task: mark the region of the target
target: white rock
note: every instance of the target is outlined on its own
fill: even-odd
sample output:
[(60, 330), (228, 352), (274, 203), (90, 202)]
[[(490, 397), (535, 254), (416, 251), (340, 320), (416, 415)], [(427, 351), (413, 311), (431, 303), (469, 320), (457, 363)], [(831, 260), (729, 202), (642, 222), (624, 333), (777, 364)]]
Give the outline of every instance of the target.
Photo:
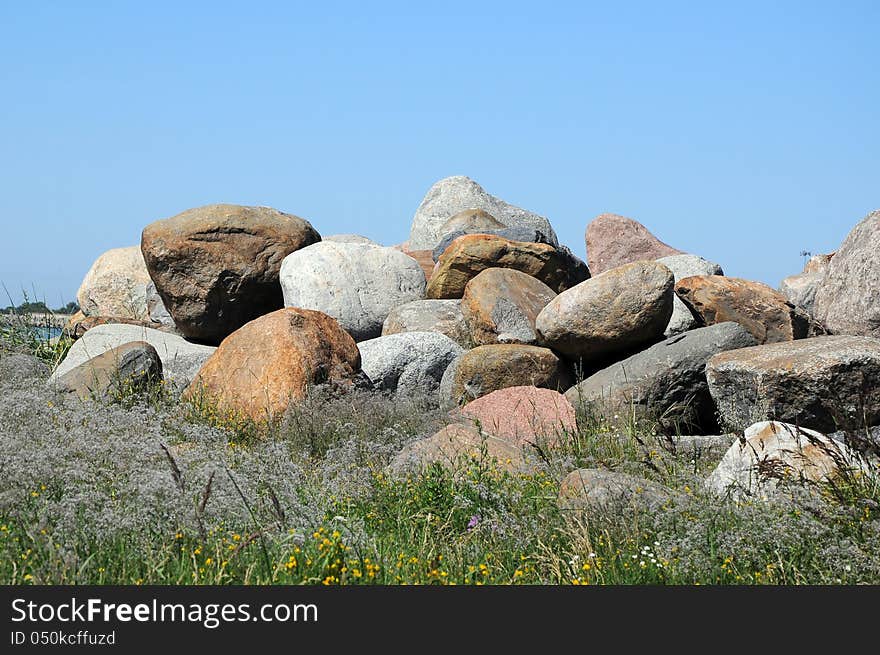
[(77, 294), (78, 302), (85, 316), (102, 316), (144, 320), (148, 318), (149, 313), (147, 305), (147, 286), (151, 281), (139, 245), (108, 250), (97, 258), (83, 279)]
[(365, 244), (322, 241), (296, 251), (285, 257), (281, 265), (280, 278), (285, 305), (321, 311), (336, 319), (345, 330), (358, 342), (381, 335), (383, 322), (394, 307), (423, 297), (426, 283), (423, 271), (414, 259), (393, 248)]
[(390, 390), (406, 394), (420, 393), (429, 394), (435, 392), (447, 367), (464, 349), (446, 335), (436, 332), (405, 332), (380, 337), (358, 343), (361, 355), (362, 369), (375, 385), (384, 390)]
[(851, 449), (844, 444), (819, 432), (776, 421), (764, 421), (754, 424), (745, 430), (743, 437), (736, 440), (704, 483), (710, 490), (735, 497), (750, 495), (766, 498), (774, 493), (782, 480), (796, 481), (803, 480), (815, 483), (825, 481), (839, 472), (841, 466), (854, 469), (860, 468), (860, 462)]
[(553, 246), (558, 246), (558, 241), (548, 219), (510, 204), (486, 192), (479, 184), (465, 176), (453, 176), (441, 180), (433, 185), (423, 199), (414, 216), (408, 245), (411, 250), (433, 250), (443, 237), (443, 227), (451, 218), (460, 212), (471, 209), (482, 209), (506, 226), (513, 227), (519, 226), (536, 229), (545, 234)]
[(215, 347), (192, 343), (179, 336), (150, 328), (125, 324), (106, 324), (94, 327), (87, 331), (73, 344), (64, 360), (59, 364), (49, 379), (50, 383), (75, 367), (109, 350), (133, 341), (145, 341), (155, 348), (162, 362), (165, 379), (181, 388), (189, 384), (202, 365), (216, 349)]

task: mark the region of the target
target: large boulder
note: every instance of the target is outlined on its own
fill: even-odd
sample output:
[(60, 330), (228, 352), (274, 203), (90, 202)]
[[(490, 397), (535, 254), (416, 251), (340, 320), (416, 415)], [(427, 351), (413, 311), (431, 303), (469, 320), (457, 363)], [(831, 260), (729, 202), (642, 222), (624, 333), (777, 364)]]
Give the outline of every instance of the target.
[(538, 279), (514, 269), (490, 268), (479, 273), (466, 284), (461, 303), (461, 310), (469, 328), (473, 342), (478, 345), (497, 343), (515, 343), (532, 344), (536, 343), (535, 321), (539, 312), (557, 295), (554, 291)]
[(426, 394), (436, 392), (445, 370), (452, 361), (463, 352), (462, 347), (445, 335), (438, 332), (403, 332), (360, 342), (358, 345), (361, 355), (362, 370), (377, 388), (405, 394)]
[(177, 335), (155, 329), (125, 324), (105, 324), (92, 327), (73, 343), (64, 360), (57, 366), (50, 379), (53, 382), (74, 368), (101, 354), (127, 343), (138, 341), (145, 341), (154, 348), (161, 359), (164, 379), (175, 387), (183, 387), (189, 384), (200, 368), (216, 349), (214, 347), (192, 343)]
[(587, 363), (601, 361), (615, 355), (627, 352), (656, 341), (661, 338), (672, 313), (674, 277), (669, 269), (655, 261), (639, 261), (607, 271), (559, 294), (538, 314), (536, 327), (541, 343), (570, 357)]
[(815, 297), (815, 316), (831, 333), (880, 337), (880, 256), (880, 209), (868, 215), (851, 231), (828, 264), (827, 273), (818, 287)]
[(690, 331), (670, 338), (588, 377), (565, 394), (576, 407), (582, 403), (597, 404), (608, 410), (635, 410), (658, 419), (665, 428), (671, 430), (695, 428), (705, 433), (716, 428), (715, 406), (709, 391), (705, 371), (708, 360), (717, 353), (756, 345), (756, 340), (746, 329), (736, 323), (728, 322)]
[(514, 471), (524, 468), (528, 460), (522, 448), (510, 441), (485, 434), (473, 427), (455, 424), (451, 424), (430, 437), (413, 442), (404, 448), (390, 463), (388, 469), (393, 476), (401, 476), (433, 464), (456, 470), (466, 469), (471, 462), (477, 462), (484, 466), (489, 465), (503, 470)]
[(482, 209), (507, 227), (525, 227), (538, 230), (545, 234), (554, 246), (557, 242), (557, 238), (549, 222), (546, 218), (512, 205), (487, 193), (479, 184), (464, 176), (455, 176), (441, 180), (433, 185), (424, 197), (413, 218), (409, 242), (409, 247), (414, 250), (432, 249), (441, 241), (443, 227), (455, 216), (464, 210)]
[[(723, 271), (720, 265), (705, 259), (697, 255), (687, 254), (660, 257), (657, 261), (671, 270), (676, 282), (687, 277), (706, 275), (723, 275)], [(676, 295), (673, 300), (673, 311), (668, 326), (663, 334), (668, 337), (699, 327), (699, 321)]]
[(880, 340), (866, 337), (840, 335), (815, 337), (792, 342), (782, 342), (719, 353), (709, 360), (706, 373), (710, 391), (724, 422), (733, 429), (740, 429), (757, 421), (770, 419), (792, 423), (808, 428), (828, 432), (837, 429), (852, 429), (880, 423)]
[(584, 511), (592, 513), (620, 512), (624, 510), (657, 511), (673, 500), (674, 495), (671, 490), (657, 483), (619, 471), (613, 471), (602, 469), (578, 469), (566, 476), (560, 484), (558, 503), (561, 509), (571, 511)]
[(279, 417), (293, 401), (303, 399), (312, 385), (333, 384), (345, 387), (355, 380), (361, 369), (361, 360), (358, 348), (351, 336), (340, 327), (336, 320), (320, 312), (298, 308), (285, 308), (255, 319), (227, 337), (203, 366), (184, 394), (185, 399), (213, 404), (221, 412), (229, 411), (259, 421)]
[(297, 251), (285, 258), (281, 268), (280, 278), (285, 306), (317, 310), (337, 319), (342, 328), (358, 341), (374, 338), (381, 335), (383, 323), (394, 307), (424, 297), (425, 277), (417, 262), (402, 252), (393, 248), (354, 243), (320, 242)]
[(500, 389), (517, 386), (535, 386), (565, 392), (573, 383), (573, 377), (567, 364), (550, 349), (520, 344), (495, 344), (480, 346), (465, 352), (450, 365), (454, 367), (448, 391), (454, 403), (461, 404)]
[(640, 223), (632, 219), (614, 214), (606, 213), (598, 216), (588, 224), (585, 235), (586, 247), (590, 271), (595, 275), (631, 262), (643, 260), (652, 260), (672, 255), (685, 254), (680, 251), (664, 243), (658, 239)]
[(565, 396), (554, 390), (529, 386), (520, 386), (500, 389), (472, 401), (460, 411), (463, 416), (489, 434), (521, 445), (540, 442), (556, 444), (564, 435), (576, 432), (575, 410)]
[(173, 217), (152, 223), (143, 230), (141, 247), (146, 264), (157, 291), (180, 332), (189, 338), (214, 345), (249, 321), (283, 306), (278, 278), (282, 260), (290, 253), (320, 240), (320, 236), (306, 220), (271, 208), (216, 204), (188, 210)]
[(147, 320), (149, 313), (147, 305), (147, 288), (151, 281), (142, 253), (138, 246), (110, 249), (98, 257), (85, 276), (77, 293), (77, 300), (83, 313), (87, 316), (111, 316), (139, 320)]
[(457, 299), (421, 299), (402, 304), (392, 309), (383, 323), (382, 336), (406, 332), (437, 332), (447, 336), (466, 348), (472, 347), (469, 329), (464, 319), (461, 308), (461, 301)]
[(806, 311), (792, 304), (781, 294), (763, 283), (725, 276), (710, 275), (686, 277), (675, 284), (675, 293), (700, 320), (703, 325), (732, 321), (740, 323), (762, 344), (805, 338), (809, 335), (811, 327), (810, 316)]
[(734, 497), (755, 496), (765, 498), (777, 492), (781, 483), (817, 483), (828, 482), (844, 473), (859, 471), (862, 467), (858, 457), (846, 444), (816, 431), (783, 422), (763, 421), (750, 425), (730, 447), (716, 468), (706, 480), (706, 487), (714, 492)]
[(461, 298), (466, 284), (480, 272), (489, 268), (511, 268), (535, 277), (557, 292), (568, 288), (578, 283), (577, 272), (571, 269), (571, 261), (552, 245), (514, 241), (491, 235), (475, 234), (460, 236), (444, 251), (427, 286), (426, 295), (430, 298)]
[(54, 387), (60, 391), (76, 394), (81, 398), (104, 397), (109, 395), (143, 391), (162, 381), (162, 364), (159, 355), (153, 346), (143, 341), (136, 341), (120, 345), (82, 363), (53, 380)]

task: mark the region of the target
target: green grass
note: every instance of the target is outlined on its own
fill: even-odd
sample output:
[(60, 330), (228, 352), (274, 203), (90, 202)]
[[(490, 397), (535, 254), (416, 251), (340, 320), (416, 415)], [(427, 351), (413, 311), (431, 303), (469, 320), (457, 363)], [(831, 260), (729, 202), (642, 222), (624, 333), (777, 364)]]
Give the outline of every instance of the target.
[[(701, 483), (720, 455), (678, 453), (648, 420), (581, 412), (578, 429), (536, 454), (537, 465), (531, 472), (508, 472), (479, 454), (460, 458), (453, 467), (429, 466), (401, 478), (387, 474), (387, 461), (408, 442), (435, 432), (447, 417), (424, 402), (356, 394), (328, 400), (317, 395), (293, 409), (276, 425), (256, 425), (218, 414), (203, 404), (181, 404), (165, 391), (83, 402), (53, 395), (35, 383), (5, 387), (0, 413), (19, 414), (5, 429), (25, 423), (0, 462), (0, 584), (819, 584), (880, 583), (880, 488), (874, 475), (844, 476), (832, 485), (786, 488), (774, 501), (724, 501), (704, 491)], [(600, 467), (639, 475), (672, 489), (676, 498), (656, 511), (625, 503), (587, 512), (561, 509), (556, 499), (562, 477), (578, 467)], [(0, 342), (8, 350), (42, 352), (20, 336)]]

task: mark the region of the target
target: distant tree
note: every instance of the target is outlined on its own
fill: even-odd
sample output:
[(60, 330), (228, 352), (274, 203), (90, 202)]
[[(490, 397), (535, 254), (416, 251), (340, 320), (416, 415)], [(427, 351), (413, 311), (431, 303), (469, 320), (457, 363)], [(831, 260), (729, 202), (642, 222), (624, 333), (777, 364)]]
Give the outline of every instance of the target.
[(49, 309), (44, 302), (27, 302), (27, 300), (14, 309), (18, 313), (50, 313)]
[(53, 310), (54, 313), (61, 314), (73, 314), (79, 311), (80, 307), (76, 301), (71, 301), (64, 306), (57, 309)]

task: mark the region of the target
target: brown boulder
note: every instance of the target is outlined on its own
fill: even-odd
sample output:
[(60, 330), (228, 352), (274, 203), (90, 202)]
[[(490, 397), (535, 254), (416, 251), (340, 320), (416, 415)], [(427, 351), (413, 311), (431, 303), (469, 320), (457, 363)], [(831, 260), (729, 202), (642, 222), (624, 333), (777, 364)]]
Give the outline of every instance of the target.
[(143, 230), (141, 246), (146, 265), (158, 293), (180, 332), (186, 337), (209, 343), (217, 343), (249, 321), (283, 306), (282, 290), (279, 281), (279, 271), (285, 255), (320, 240), (320, 236), (306, 220), (268, 207), (248, 207), (218, 204), (188, 210), (173, 217), (152, 223)]
[(508, 268), (520, 271), (538, 279), (557, 292), (568, 288), (573, 282), (570, 261), (550, 244), (513, 241), (494, 235), (473, 234), (459, 237), (448, 246), (438, 260), (436, 268), (428, 283), (426, 298), (461, 298), (467, 283), (480, 272), (489, 268)]
[(654, 261), (640, 261), (624, 265), (602, 273), (556, 296), (539, 314), (536, 321), (536, 328), (541, 343), (583, 363), (593, 365), (661, 339), (672, 315), (674, 275), (666, 266)]
[(518, 386), (533, 386), (564, 391), (573, 384), (573, 377), (566, 363), (557, 356), (552, 350), (535, 346), (516, 344), (495, 344), (480, 346), (466, 352), (458, 359), (452, 373), (451, 392), (454, 402), (466, 402), (500, 389)]
[(497, 343), (515, 343), (532, 344), (536, 342), (535, 321), (539, 313), (557, 294), (545, 284), (532, 276), (514, 269), (490, 268), (479, 273), (466, 284), (461, 303), (461, 310), (475, 344), (482, 345)]
[(587, 227), (585, 237), (589, 269), (594, 276), (605, 271), (633, 262), (643, 260), (653, 260), (672, 255), (684, 253), (660, 241), (642, 224), (632, 219), (614, 214), (604, 213), (592, 220)]
[(291, 401), (303, 399), (311, 385), (327, 383), (348, 384), (361, 369), (360, 353), (352, 337), (340, 328), (336, 320), (320, 312), (296, 308), (284, 308), (253, 320), (227, 337), (205, 363), (183, 396), (192, 400), (204, 399), (217, 404), (220, 409), (243, 414), (257, 421), (273, 418), (283, 413)]
[(575, 410), (566, 397), (555, 390), (526, 386), (500, 389), (474, 400), (461, 410), (461, 414), (468, 419), (475, 422), (481, 429), (494, 436), (517, 444), (534, 443), (538, 438), (554, 444), (562, 434), (576, 432)]
[(760, 344), (794, 340), (808, 337), (810, 330), (810, 316), (805, 310), (792, 304), (780, 293), (762, 283), (731, 277), (713, 275), (709, 276), (695, 276), (682, 279), (675, 285), (675, 291), (678, 296), (705, 325), (731, 321), (739, 323), (749, 331)]

